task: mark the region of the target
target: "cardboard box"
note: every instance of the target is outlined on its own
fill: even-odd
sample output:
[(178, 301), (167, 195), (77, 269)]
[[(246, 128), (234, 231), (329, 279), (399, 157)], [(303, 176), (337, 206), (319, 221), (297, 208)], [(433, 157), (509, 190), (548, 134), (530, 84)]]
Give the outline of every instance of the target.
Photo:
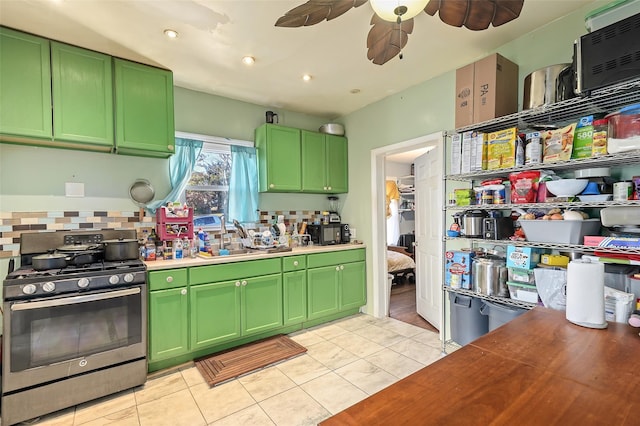
[(451, 154), (450, 156), (451, 160), (450, 169), (450, 174), (454, 175), (461, 173), (461, 161), (462, 139), (462, 134), (452, 134)]
[(510, 244), (507, 248), (507, 257), (506, 264), (507, 268), (532, 269), (540, 262), (541, 249), (528, 247), (517, 247)]
[(473, 123), (480, 123), (498, 117), (518, 112), (518, 65), (496, 53), (475, 62), (474, 70), (473, 109)]
[(455, 127), (458, 128), (473, 124), (473, 96), (474, 74), (475, 64), (473, 63), (456, 70), (456, 74)]
[(472, 283), (472, 260), (475, 255), (473, 252), (459, 251), (447, 251), (445, 254), (446, 261), (445, 272), (445, 285), (449, 286), (453, 288), (471, 289)]
[(472, 136), (471, 155), (471, 171), (479, 171), (487, 169), (487, 134), (480, 132), (473, 132)]
[(473, 132), (469, 131), (462, 134), (462, 147), (461, 170), (462, 174), (471, 172), (472, 142), (472, 133)]
[(487, 139), (487, 170), (494, 170), (504, 168), (511, 168), (515, 166), (515, 153), (516, 147), (517, 129), (514, 127), (495, 132), (489, 133)]

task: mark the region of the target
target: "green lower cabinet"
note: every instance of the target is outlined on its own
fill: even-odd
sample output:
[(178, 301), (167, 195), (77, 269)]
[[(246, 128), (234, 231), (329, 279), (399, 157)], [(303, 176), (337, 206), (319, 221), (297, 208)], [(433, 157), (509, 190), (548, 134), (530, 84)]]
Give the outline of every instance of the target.
[(308, 319), (314, 319), (319, 318), (339, 312), (339, 275), (337, 270), (338, 266), (327, 266), (325, 267), (315, 268), (307, 270), (308, 311)]
[(354, 262), (341, 265), (341, 282), (340, 288), (341, 292), (340, 296), (340, 309), (343, 310), (353, 308), (358, 308), (366, 304), (366, 284), (365, 280), (366, 274), (365, 262)]
[(300, 323), (304, 322), (307, 318), (307, 292), (306, 271), (296, 271), (292, 272), (283, 273), (283, 295), (284, 303), (283, 310), (284, 316), (283, 320), (285, 325)]
[(241, 337), (241, 319), (240, 315), (241, 309), (241, 290), (236, 280), (223, 282), (199, 285), (190, 287), (191, 321), (191, 350), (196, 350)]
[(189, 352), (189, 340), (188, 336), (189, 326), (187, 287), (164, 290), (154, 291), (149, 292), (149, 361), (156, 361), (174, 357), (185, 354)]
[(282, 279), (282, 274), (274, 274), (270, 275), (248, 278), (241, 281), (241, 285), (242, 295), (241, 300), (242, 336), (259, 333), (282, 326), (283, 324)]

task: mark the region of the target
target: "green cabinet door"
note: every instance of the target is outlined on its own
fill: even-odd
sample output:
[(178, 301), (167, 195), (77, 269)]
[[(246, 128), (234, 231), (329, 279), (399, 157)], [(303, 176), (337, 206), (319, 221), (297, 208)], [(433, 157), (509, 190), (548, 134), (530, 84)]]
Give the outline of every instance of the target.
[(346, 263), (340, 266), (340, 309), (345, 310), (353, 308), (358, 308), (366, 304), (366, 279), (365, 262), (356, 262), (354, 263)]
[(113, 93), (111, 56), (56, 42), (51, 42), (51, 56), (53, 103), (53, 119), (54, 123), (53, 132), (55, 140), (82, 142), (97, 150), (112, 151), (114, 144)]
[(301, 188), (301, 131), (298, 129), (270, 124), (264, 124), (255, 130), (255, 139), (258, 159), (259, 187), (259, 192), (299, 192)]
[(236, 280), (194, 286), (190, 286), (191, 330), (191, 347), (192, 351), (235, 339), (241, 336), (240, 312), (241, 306), (240, 300), (241, 294), (240, 283)]
[(304, 322), (307, 318), (307, 292), (306, 271), (296, 271), (292, 272), (283, 273), (283, 298), (284, 302), (283, 311), (284, 316), (283, 320), (285, 325), (297, 324)]
[(334, 193), (348, 193), (348, 146), (346, 137), (331, 135), (325, 135), (326, 158), (327, 174), (327, 192)]
[(114, 58), (114, 72), (116, 123), (116, 152), (122, 154), (136, 155), (167, 158), (175, 152), (175, 148), (173, 76), (170, 71)]
[(2, 140), (13, 141), (21, 141), (20, 137), (35, 138), (51, 140), (52, 136), (51, 95), (50, 48), (48, 40), (0, 27), (0, 132)]
[(283, 322), (282, 279), (281, 273), (249, 278), (241, 280), (242, 297), (241, 298), (241, 317), (242, 335), (245, 336), (273, 329), (282, 326)]
[(317, 192), (322, 193), (327, 192), (327, 171), (325, 159), (326, 158), (325, 141), (325, 135), (321, 133), (308, 131), (301, 131), (302, 173), (302, 192)]
[(149, 361), (155, 361), (169, 358), (188, 353), (189, 349), (188, 327), (188, 298), (186, 287), (165, 290), (153, 291), (149, 292)]
[(326, 267), (313, 268), (307, 270), (307, 286), (308, 308), (308, 319), (314, 319), (323, 317), (335, 313), (339, 311), (339, 266), (324, 266)]

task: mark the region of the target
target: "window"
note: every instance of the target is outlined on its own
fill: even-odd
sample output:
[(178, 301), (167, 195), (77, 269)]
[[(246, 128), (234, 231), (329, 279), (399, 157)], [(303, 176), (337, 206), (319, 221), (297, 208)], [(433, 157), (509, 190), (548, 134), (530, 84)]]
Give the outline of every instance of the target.
[(231, 167), (231, 153), (229, 145), (218, 144), (204, 141), (202, 151), (197, 160), (195, 169), (191, 176), (183, 195), (185, 202), (194, 209), (194, 229), (220, 229), (220, 220), (219, 215), (224, 214), (227, 223), (228, 221), (226, 215)]

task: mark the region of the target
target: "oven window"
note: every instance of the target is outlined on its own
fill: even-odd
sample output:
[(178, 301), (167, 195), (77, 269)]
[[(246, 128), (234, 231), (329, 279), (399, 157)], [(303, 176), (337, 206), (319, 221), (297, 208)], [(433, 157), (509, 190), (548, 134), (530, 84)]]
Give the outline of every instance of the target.
[(142, 342), (141, 293), (119, 297), (66, 305), (11, 311), (11, 371), (15, 372), (90, 355), (123, 347)]

